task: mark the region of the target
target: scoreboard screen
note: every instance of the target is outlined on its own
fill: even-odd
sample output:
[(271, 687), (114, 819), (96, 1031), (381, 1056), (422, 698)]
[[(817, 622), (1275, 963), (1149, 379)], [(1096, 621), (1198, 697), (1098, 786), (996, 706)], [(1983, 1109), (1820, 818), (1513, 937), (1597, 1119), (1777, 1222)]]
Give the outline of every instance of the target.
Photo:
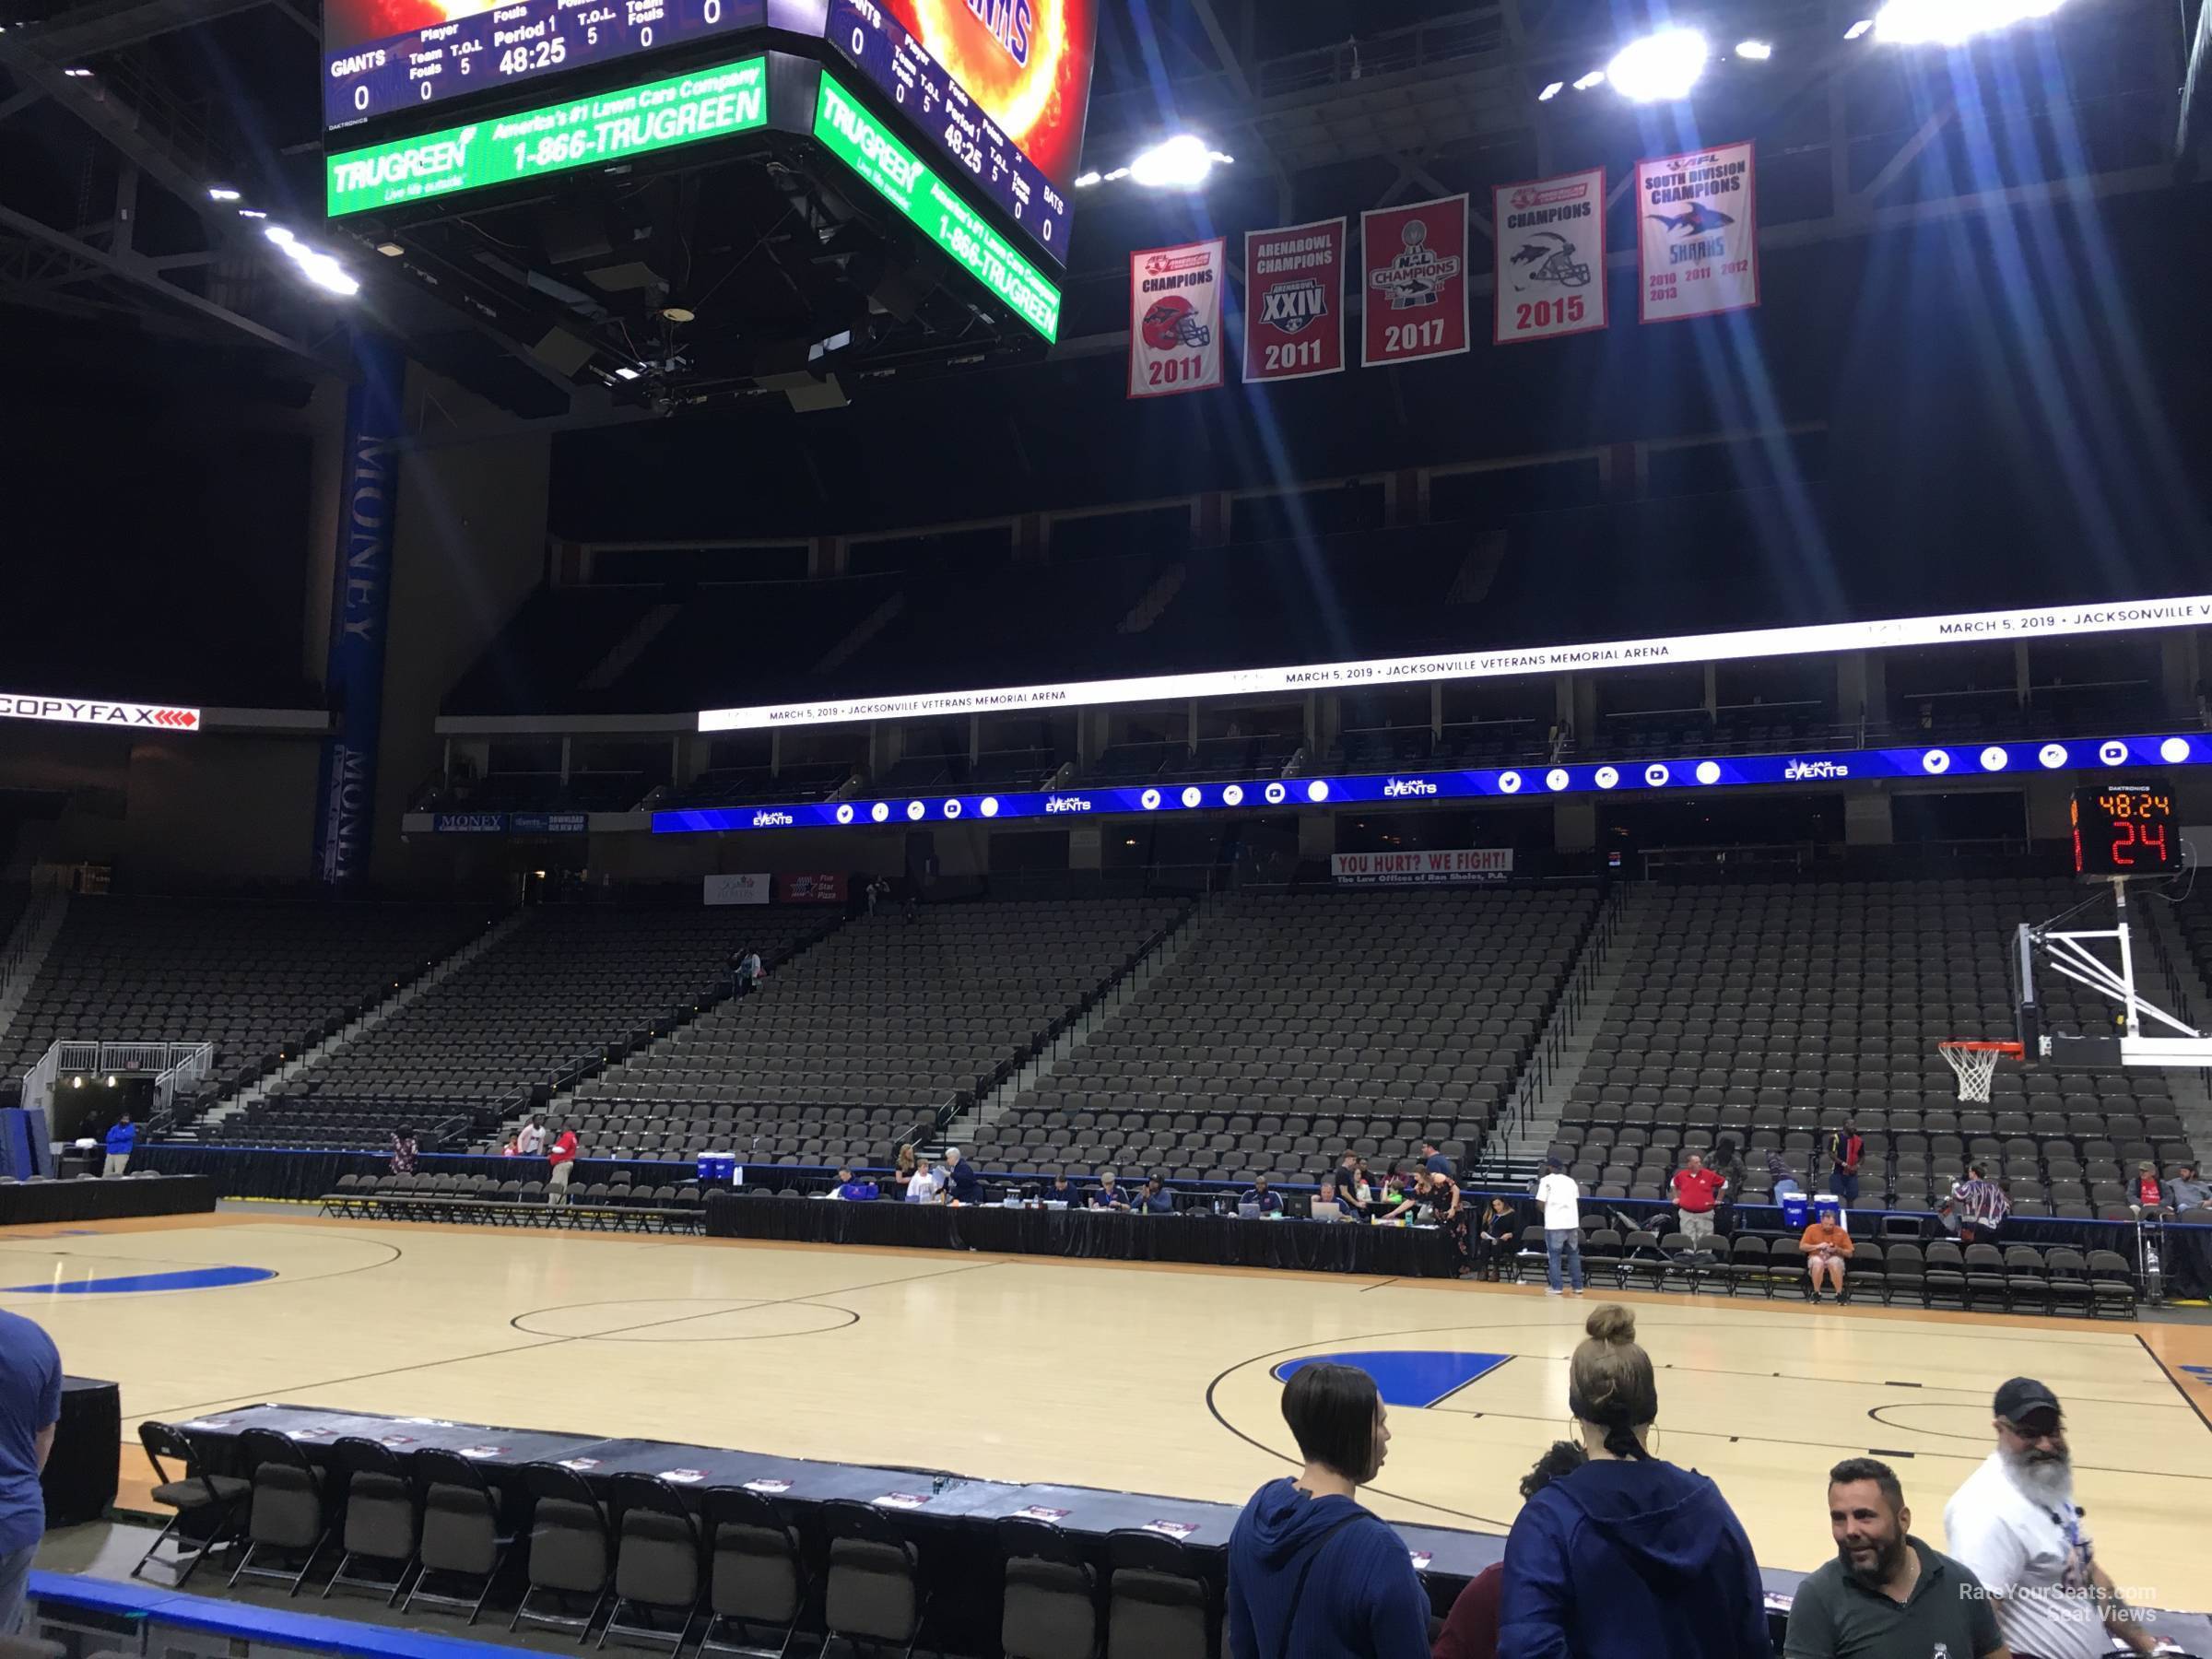
[(1079, 167), (1095, 50), (1096, 0), (830, 0), (828, 41), (874, 84), (909, 124), (954, 163), (954, 178), (973, 183), (1053, 262), (1065, 265), (1069, 228), (1068, 194)]
[(769, 0), (325, 0), (323, 92), (325, 128), (336, 128), (659, 48), (761, 27), (769, 21)]
[(2184, 864), (2171, 792), (2145, 785), (2102, 785), (2076, 789), (2070, 805), (2076, 874), (2087, 877), (2164, 876), (2180, 870)]

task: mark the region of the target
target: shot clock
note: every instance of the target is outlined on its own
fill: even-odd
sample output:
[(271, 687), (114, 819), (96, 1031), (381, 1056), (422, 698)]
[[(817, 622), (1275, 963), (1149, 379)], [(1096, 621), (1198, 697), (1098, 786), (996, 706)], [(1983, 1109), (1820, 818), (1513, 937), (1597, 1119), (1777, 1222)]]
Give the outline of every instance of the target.
[(2071, 797), (2071, 821), (2076, 875), (2090, 877), (2163, 876), (2179, 871), (2184, 863), (2171, 791), (2140, 784), (2107, 784), (2077, 788)]

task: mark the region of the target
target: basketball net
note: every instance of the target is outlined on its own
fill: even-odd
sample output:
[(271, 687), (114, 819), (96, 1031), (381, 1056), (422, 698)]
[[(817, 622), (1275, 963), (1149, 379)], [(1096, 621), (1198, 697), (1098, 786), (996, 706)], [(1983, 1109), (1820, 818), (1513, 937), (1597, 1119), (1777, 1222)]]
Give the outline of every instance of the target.
[(1965, 1102), (1986, 1103), (1990, 1101), (1994, 1070), (1999, 1055), (2006, 1051), (2005, 1045), (1994, 1043), (1943, 1042), (1937, 1046), (1958, 1078), (1958, 1099)]

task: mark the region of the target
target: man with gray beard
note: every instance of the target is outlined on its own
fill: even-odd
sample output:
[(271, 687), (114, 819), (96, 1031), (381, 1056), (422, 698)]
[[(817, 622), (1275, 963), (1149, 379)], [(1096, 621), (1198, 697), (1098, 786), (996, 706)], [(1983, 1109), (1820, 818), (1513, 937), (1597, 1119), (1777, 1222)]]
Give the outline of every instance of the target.
[(1944, 1515), (1949, 1551), (1975, 1575), (1995, 1601), (1999, 1626), (2013, 1654), (2037, 1659), (2106, 1659), (2113, 1637), (2141, 1655), (2154, 1653), (2157, 1644), (2147, 1624), (2122, 1600), (2109, 1574), (2095, 1559), (2093, 1544), (2073, 1499), (2073, 1471), (2059, 1401), (2043, 1383), (2017, 1377), (1999, 1387), (1994, 1404), (1996, 1448), (1952, 1497)]

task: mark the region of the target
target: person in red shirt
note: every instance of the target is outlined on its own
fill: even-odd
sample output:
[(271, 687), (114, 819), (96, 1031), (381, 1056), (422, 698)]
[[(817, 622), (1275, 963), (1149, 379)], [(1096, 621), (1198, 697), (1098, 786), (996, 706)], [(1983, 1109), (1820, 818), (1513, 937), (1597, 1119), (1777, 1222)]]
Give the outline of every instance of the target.
[[(1504, 1569), (1502, 1559), (1485, 1568), (1458, 1594), (1433, 1644), (1431, 1659), (1496, 1659)], [(1520, 1483), (1520, 1492), (1524, 1501), (1549, 1483), (1581, 1467), (1588, 1460), (1585, 1449), (1572, 1441), (1556, 1441)]]
[(1681, 1230), (1689, 1238), (1694, 1247), (1704, 1248), (1704, 1241), (1715, 1233), (1713, 1211), (1725, 1181), (1718, 1172), (1706, 1167), (1700, 1154), (1691, 1151), (1673, 1179), (1672, 1185), (1677, 1206)]
[(547, 1195), (548, 1205), (565, 1205), (579, 1146), (578, 1136), (572, 1128), (563, 1125), (547, 1153), (550, 1167)]
[(2139, 1165), (2135, 1201), (2131, 1207), (2138, 1218), (2147, 1213), (2156, 1216), (2164, 1206), (2165, 1199), (2155, 1165), (2146, 1160)]

